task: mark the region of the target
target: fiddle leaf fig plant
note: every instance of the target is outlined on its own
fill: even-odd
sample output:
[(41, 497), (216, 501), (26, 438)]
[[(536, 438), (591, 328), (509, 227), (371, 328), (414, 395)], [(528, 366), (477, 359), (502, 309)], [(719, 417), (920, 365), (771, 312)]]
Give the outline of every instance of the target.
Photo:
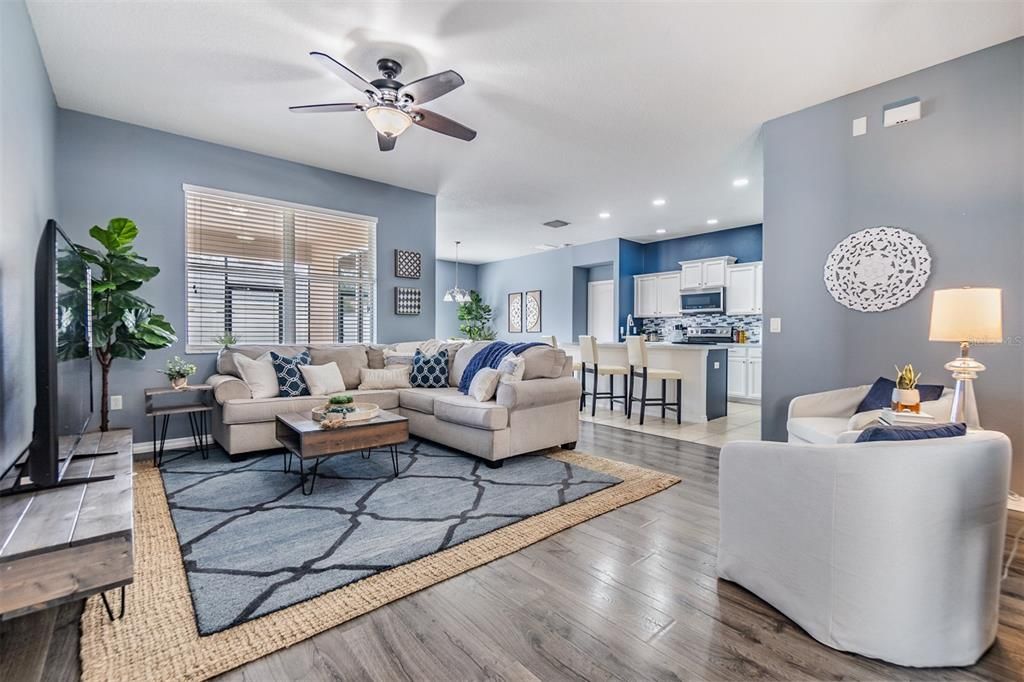
[(461, 333), (471, 340), (491, 340), (495, 339), (495, 333), (489, 326), (492, 316), (492, 308), (483, 302), (478, 292), (470, 291), (470, 300), (460, 304), (458, 310), (458, 318), (462, 323), (459, 328)]
[(134, 242), (140, 230), (131, 219), (119, 217), (110, 220), (106, 228), (95, 225), (88, 233), (103, 248), (99, 249), (78, 245), (84, 259), (92, 265), (92, 332), (94, 352), (101, 369), (101, 431), (109, 431), (109, 373), (115, 358), (142, 360), (148, 351), (168, 347), (177, 341), (174, 329), (161, 314), (156, 313), (153, 306), (134, 292), (160, 272), (158, 267), (148, 265), (146, 259), (134, 250)]

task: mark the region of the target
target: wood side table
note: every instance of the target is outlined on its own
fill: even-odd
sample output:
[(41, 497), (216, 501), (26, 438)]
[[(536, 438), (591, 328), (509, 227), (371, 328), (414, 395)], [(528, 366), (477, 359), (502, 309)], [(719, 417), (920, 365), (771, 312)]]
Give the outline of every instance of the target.
[[(145, 415), (153, 419), (153, 465), (158, 468), (162, 463), (168, 425), (171, 415), (184, 414), (188, 416), (194, 447), (190, 452), (200, 452), (203, 459), (207, 459), (209, 452), (207, 442), (207, 437), (209, 430), (208, 416), (212, 411), (212, 405), (209, 399), (213, 389), (210, 384), (196, 384), (177, 389), (168, 386), (145, 389)], [(200, 402), (181, 405), (155, 406), (154, 399), (158, 397), (179, 394), (197, 394)], [(157, 433), (157, 417), (162, 417), (162, 424), (158, 442)]]

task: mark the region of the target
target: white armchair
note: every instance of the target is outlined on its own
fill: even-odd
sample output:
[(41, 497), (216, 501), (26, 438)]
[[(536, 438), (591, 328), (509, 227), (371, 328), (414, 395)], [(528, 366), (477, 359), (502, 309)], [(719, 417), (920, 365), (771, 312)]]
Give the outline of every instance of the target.
[[(787, 424), (788, 440), (792, 443), (849, 443), (855, 441), (861, 430), (878, 418), (879, 410), (855, 414), (855, 410), (868, 393), (870, 384), (854, 387), (798, 396), (790, 402)], [(939, 421), (948, 421), (952, 406), (953, 390), (947, 387), (937, 401), (921, 402), (921, 410), (935, 417)], [(965, 397), (965, 413), (968, 426), (972, 428), (980, 428), (976, 404), (970, 382)]]
[(963, 666), (975, 663), (993, 642), (996, 634), (1011, 452), (1009, 438), (997, 432), (977, 431), (962, 437), (918, 441), (820, 445), (761, 442), (726, 443), (720, 454), (720, 515), (719, 576), (742, 585), (784, 613), (817, 640), (830, 647), (908, 666)]

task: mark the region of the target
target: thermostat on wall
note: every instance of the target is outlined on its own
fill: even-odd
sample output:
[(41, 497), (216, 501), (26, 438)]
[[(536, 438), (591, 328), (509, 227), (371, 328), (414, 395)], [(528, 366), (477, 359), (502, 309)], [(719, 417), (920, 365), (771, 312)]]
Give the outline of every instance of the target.
[(890, 127), (921, 119), (921, 103), (919, 98), (913, 98), (908, 100), (904, 100), (887, 105), (883, 109), (883, 127)]

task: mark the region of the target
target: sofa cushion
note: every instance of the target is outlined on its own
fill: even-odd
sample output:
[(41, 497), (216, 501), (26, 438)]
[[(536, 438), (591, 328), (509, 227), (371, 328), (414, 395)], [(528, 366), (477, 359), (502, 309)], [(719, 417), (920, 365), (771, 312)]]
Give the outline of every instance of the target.
[[(323, 396), (306, 396), (295, 398), (237, 399), (226, 401), (222, 407), (222, 420), (224, 424), (245, 424), (272, 421), (280, 414), (296, 412), (302, 413), (323, 405), (326, 401)], [(345, 391), (345, 395), (350, 395), (358, 402), (366, 402), (376, 404), (382, 409), (390, 410), (398, 408), (399, 400), (397, 391), (391, 390)]]
[(359, 388), (365, 390), (377, 390), (407, 388), (411, 387), (409, 380), (411, 371), (411, 366), (395, 366), (382, 369), (362, 369)]
[(385, 366), (385, 357), (384, 353), (386, 346), (378, 344), (371, 344), (366, 346), (368, 365), (369, 369), (383, 369)]
[(451, 387), (436, 389), (419, 388), (403, 389), (399, 389), (399, 405), (403, 408), (409, 409), (426, 414), (434, 414), (434, 402), (436, 398), (443, 396), (455, 396), (459, 395), (457, 388)]
[(317, 365), (333, 362), (337, 364), (341, 372), (346, 387), (357, 387), (360, 383), (360, 370), (369, 367), (367, 348), (361, 344), (340, 344), (338, 345), (313, 345), (309, 347), (312, 364)]
[(258, 398), (278, 397), (280, 393), (277, 374), (268, 352), (256, 359), (250, 358), (243, 354), (238, 354), (233, 360), (235, 366), (240, 375), (241, 380), (245, 382), (251, 390), (251, 395), (245, 397)]
[(234, 354), (239, 353), (251, 359), (255, 359), (266, 353), (273, 351), (286, 356), (294, 356), (306, 350), (306, 346), (300, 345), (240, 344), (221, 349), (218, 353), (217, 364), (217, 374), (224, 374), (241, 378), (241, 375), (234, 361)]
[(417, 349), (414, 356), (410, 382), (413, 387), (426, 388), (444, 388), (448, 386), (448, 350), (441, 350), (436, 354), (430, 356)]
[(810, 443), (821, 444), (835, 443), (839, 435), (847, 430), (848, 418), (844, 417), (800, 417), (790, 419), (787, 424), (789, 433), (803, 441)]
[(525, 361), (525, 368), (522, 375), (523, 380), (542, 378), (557, 378), (561, 376), (566, 357), (565, 352), (547, 345), (540, 345), (525, 350), (520, 355)]
[[(857, 407), (855, 413), (865, 412), (890, 407), (892, 403), (892, 394), (897, 385), (896, 381), (880, 376), (871, 386), (867, 394)], [(944, 387), (940, 385), (932, 385), (918, 384), (917, 388), (919, 392), (921, 402), (926, 402), (938, 400), (944, 391)]]
[(488, 341), (475, 341), (468, 344), (464, 344), (456, 353), (449, 375), (449, 385), (455, 387), (459, 386), (462, 376), (469, 363), (474, 356), (492, 342)]
[(284, 356), (273, 351), (269, 352), (277, 377), (280, 397), (297, 397), (310, 395), (310, 391), (300, 370), (300, 366), (310, 364), (310, 357), (309, 352), (305, 350), (294, 356)]
[(470, 396), (457, 394), (453, 395), (439, 396), (435, 398), (433, 407), (435, 417), (442, 421), (470, 427), (494, 431), (501, 430), (508, 426), (508, 409), (493, 402), (479, 402)]
[(338, 365), (332, 361), (321, 365), (303, 365), (299, 367), (311, 395), (328, 395), (343, 392), (346, 388)]

